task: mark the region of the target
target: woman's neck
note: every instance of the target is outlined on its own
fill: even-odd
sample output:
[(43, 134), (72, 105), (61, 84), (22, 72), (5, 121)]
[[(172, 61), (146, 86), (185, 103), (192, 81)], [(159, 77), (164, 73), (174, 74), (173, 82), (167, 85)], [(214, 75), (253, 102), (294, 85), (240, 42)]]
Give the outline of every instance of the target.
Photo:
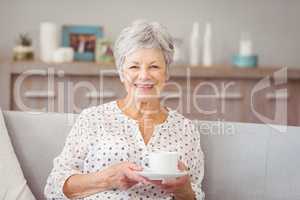
[(134, 99), (127, 95), (124, 99), (121, 99), (117, 101), (118, 105), (124, 113), (125, 114), (132, 118), (136, 120), (147, 119), (152, 119), (159, 122), (164, 121), (168, 113), (168, 112), (165, 108), (160, 105), (160, 103), (159, 99), (153, 99), (145, 101), (135, 101)]

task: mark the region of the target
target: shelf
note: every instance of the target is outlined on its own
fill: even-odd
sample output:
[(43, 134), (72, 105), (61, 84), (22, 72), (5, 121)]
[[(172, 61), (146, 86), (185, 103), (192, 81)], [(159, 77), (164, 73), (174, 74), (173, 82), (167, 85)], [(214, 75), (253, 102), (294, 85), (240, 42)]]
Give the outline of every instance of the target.
[[(78, 75), (97, 76), (103, 74), (106, 76), (118, 76), (116, 68), (113, 64), (99, 64), (92, 62), (79, 62), (56, 64), (58, 63), (45, 63), (38, 61), (28, 61), (24, 62), (14, 62), (2, 63), (2, 64), (10, 65), (10, 69), (12, 74), (20, 74), (25, 72), (32, 73), (42, 74), (46, 75), (52, 73), (59, 75), (69, 75), (74, 76)], [(262, 66), (255, 68), (238, 68), (230, 66), (218, 65), (213, 66), (209, 67), (198, 66), (182, 65), (170, 65), (170, 76), (178, 78), (186, 78), (188, 75), (192, 78), (221, 78), (244, 79), (256, 79), (266, 77), (283, 68), (276, 67), (272, 67)], [(288, 79), (300, 79), (300, 70), (296, 69), (288, 69)]]

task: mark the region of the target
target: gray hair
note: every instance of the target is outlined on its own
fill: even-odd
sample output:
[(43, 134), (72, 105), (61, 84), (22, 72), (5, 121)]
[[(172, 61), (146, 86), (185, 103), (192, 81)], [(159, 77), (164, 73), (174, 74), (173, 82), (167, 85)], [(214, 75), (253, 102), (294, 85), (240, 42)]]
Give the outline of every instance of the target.
[(139, 21), (134, 21), (131, 25), (123, 29), (120, 34), (116, 41), (114, 47), (114, 51), (113, 49), (116, 64), (121, 80), (123, 80), (122, 72), (125, 59), (128, 55), (141, 48), (157, 48), (162, 50), (165, 60), (166, 64), (166, 68), (167, 78), (169, 75), (169, 66), (173, 61), (174, 50), (173, 39), (165, 27), (157, 22), (150, 22), (143, 20), (137, 20)]

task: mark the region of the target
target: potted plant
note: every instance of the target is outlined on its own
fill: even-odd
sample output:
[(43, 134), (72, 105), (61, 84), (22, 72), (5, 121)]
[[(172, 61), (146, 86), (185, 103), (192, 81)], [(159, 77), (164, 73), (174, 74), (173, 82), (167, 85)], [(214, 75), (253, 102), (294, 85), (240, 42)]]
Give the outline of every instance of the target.
[(17, 45), (13, 50), (13, 58), (15, 61), (24, 60), (31, 60), (34, 58), (34, 54), (32, 46), (32, 41), (28, 34), (24, 33), (25, 34), (20, 34), (18, 39), (17, 41)]

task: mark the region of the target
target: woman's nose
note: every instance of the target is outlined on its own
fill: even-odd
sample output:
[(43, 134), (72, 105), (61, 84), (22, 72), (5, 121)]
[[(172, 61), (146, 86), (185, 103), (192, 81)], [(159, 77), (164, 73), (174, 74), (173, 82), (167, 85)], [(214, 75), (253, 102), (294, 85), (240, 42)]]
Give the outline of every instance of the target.
[(141, 69), (139, 72), (139, 78), (142, 79), (148, 79), (149, 77), (149, 73), (147, 69)]

